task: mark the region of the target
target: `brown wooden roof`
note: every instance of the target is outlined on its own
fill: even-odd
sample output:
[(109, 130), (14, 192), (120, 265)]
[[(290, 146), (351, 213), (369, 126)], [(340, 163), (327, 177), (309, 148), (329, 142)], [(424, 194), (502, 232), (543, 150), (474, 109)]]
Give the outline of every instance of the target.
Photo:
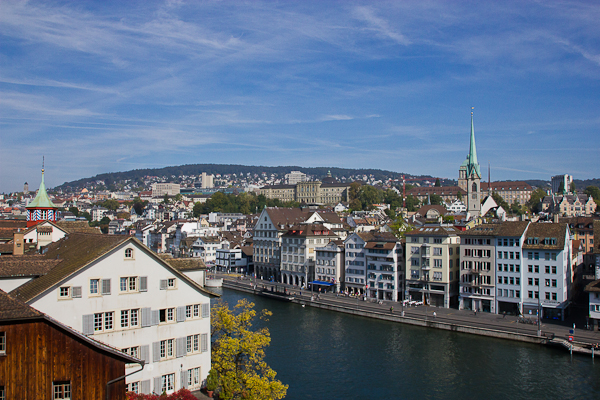
[(34, 318), (41, 318), (44, 314), (38, 311), (33, 308), (9, 295), (0, 289), (0, 321)]

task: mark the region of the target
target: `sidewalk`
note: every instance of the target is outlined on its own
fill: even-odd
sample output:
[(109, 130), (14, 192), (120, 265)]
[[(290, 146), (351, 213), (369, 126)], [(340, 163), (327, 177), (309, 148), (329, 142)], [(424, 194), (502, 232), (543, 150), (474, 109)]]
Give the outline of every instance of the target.
[[(256, 293), (264, 287), (268, 290), (278, 288), (281, 292), (285, 288), (294, 293), (295, 302), (301, 302), (335, 306), (343, 306), (347, 308), (353, 308), (364, 313), (386, 314), (401, 318), (403, 310), (404, 316), (429, 321), (434, 321), (469, 327), (495, 330), (537, 336), (537, 316), (525, 316), (525, 318), (533, 320), (534, 324), (524, 323), (519, 323), (516, 316), (502, 315), (479, 312), (475, 315), (473, 311), (441, 308), (430, 306), (404, 307), (399, 302), (385, 301), (381, 305), (376, 302), (366, 301), (359, 298), (320, 292), (320, 299), (317, 299), (315, 292), (301, 290), (297, 287), (279, 283), (258, 280), (240, 279), (233, 277), (223, 276), (230, 284), (242, 287), (247, 290), (253, 285), (257, 284)], [(566, 339), (570, 336), (574, 336), (574, 341), (589, 345), (600, 342), (600, 332), (583, 329), (583, 323), (577, 324), (573, 334), (569, 333), (573, 328), (572, 321), (560, 321), (541, 319), (541, 332), (542, 336)], [(390, 314), (390, 307), (394, 308)], [(315, 299), (310, 300), (313, 294)], [(436, 317), (432, 316), (435, 311)], [(302, 296), (298, 295), (302, 291)]]

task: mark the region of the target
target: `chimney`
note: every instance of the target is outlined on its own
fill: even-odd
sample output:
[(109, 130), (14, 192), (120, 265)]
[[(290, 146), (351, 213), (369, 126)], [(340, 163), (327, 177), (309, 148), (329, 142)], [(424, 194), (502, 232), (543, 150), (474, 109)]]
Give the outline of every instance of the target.
[(553, 222), (555, 223), (559, 223), (559, 214), (554, 214), (553, 217)]
[(24, 253), (24, 234), (20, 232), (20, 228), (19, 231), (14, 233), (13, 240), (14, 244), (13, 249), (13, 255), (23, 255)]

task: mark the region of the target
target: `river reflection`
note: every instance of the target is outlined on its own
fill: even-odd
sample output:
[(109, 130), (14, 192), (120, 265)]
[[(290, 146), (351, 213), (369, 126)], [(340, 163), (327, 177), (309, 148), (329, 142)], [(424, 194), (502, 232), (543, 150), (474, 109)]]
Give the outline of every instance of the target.
[(224, 289), (222, 298), (232, 305), (244, 296), (257, 304), (258, 309), (267, 308), (274, 313), (267, 325), (271, 331), (272, 342), (266, 353), (266, 360), (278, 374), (277, 378), (289, 385), (287, 399), (517, 399), (600, 399), (600, 357), (595, 364), (590, 358), (578, 356), (571, 358), (566, 351), (528, 344), (410, 326), (346, 315), (278, 301)]

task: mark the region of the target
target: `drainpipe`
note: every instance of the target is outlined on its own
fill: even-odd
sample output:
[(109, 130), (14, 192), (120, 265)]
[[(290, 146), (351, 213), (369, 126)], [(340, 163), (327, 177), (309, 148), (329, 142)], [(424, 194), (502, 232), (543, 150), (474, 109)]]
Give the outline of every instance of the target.
[(106, 387), (106, 400), (109, 400), (110, 390), (110, 385), (116, 382), (126, 378), (126, 377), (143, 370), (145, 365), (145, 361), (143, 360), (139, 363), (141, 367), (140, 371), (139, 369), (130, 373), (114, 379), (107, 382)]

